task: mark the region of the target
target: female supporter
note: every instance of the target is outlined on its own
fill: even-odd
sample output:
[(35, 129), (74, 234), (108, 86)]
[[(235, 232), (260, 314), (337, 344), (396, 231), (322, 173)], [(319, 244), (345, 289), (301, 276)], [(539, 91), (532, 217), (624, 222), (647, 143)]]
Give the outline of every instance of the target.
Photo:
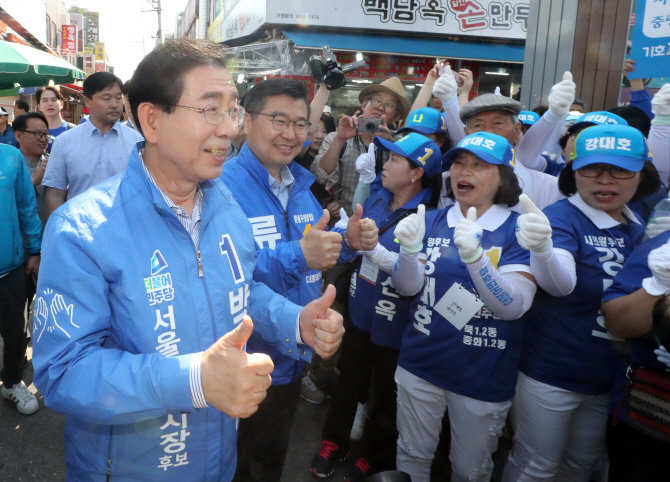
[(312, 460), (311, 471), (318, 477), (326, 477), (333, 473), (336, 464), (348, 456), (349, 438), (356, 411), (358, 401), (366, 399), (369, 390), (374, 401), (361, 443), (361, 453), (349, 469), (345, 480), (351, 481), (365, 480), (365, 476), (382, 469), (394, 461), (396, 440), (395, 417), (396, 398), (393, 376), (396, 367), (401, 338), (408, 319), (409, 300), (401, 298), (396, 292), (391, 281), (390, 272), (398, 256), (399, 245), (394, 239), (393, 229), (401, 219), (416, 211), (418, 205), (436, 207), (441, 181), (441, 156), (438, 146), (424, 135), (411, 133), (394, 143), (376, 137), (374, 142), (379, 148), (392, 152), (382, 171), (383, 187), (375, 194), (368, 198), (363, 209), (364, 216), (375, 221), (379, 229), (379, 243), (373, 251), (365, 252), (361, 264), (352, 275), (349, 303), (349, 314), (339, 367), (341, 374), (332, 398), (323, 432), (322, 447)]
[[(507, 208), (517, 203), (521, 191), (513, 170), (514, 158), (512, 147), (506, 139), (495, 134), (480, 132), (466, 137), (445, 156), (451, 164), (448, 194), (456, 203), (445, 209), (428, 213), (425, 221), (417, 214), (400, 222), (394, 233), (402, 246), (392, 279), (398, 293), (406, 296), (417, 295), (410, 305), (410, 323), (403, 336), (396, 376), (398, 391), (397, 423), (398, 429), (397, 468), (410, 474), (413, 482), (429, 481), (431, 464), (438, 442), (443, 416), (448, 409), (451, 428), (451, 447), (452, 481), (489, 481), (493, 466), (492, 457), (514, 394), (523, 324), (520, 319), (531, 305), (536, 288), (530, 272), (528, 253), (519, 246), (514, 233), (518, 215)], [(427, 262), (425, 267), (417, 258), (425, 242)]]
[(559, 189), (567, 198), (545, 209), (544, 215), (526, 199), (527, 213), (518, 218), (518, 243), (531, 252), (531, 269), (541, 289), (528, 315), (514, 407), (516, 426), (514, 445), (504, 472), (503, 481), (555, 480), (588, 482), (600, 455), (604, 452), (608, 401), (616, 367), (621, 361), (621, 341), (608, 333), (599, 309), (603, 293), (641, 238), (645, 227), (625, 204), (657, 190), (660, 182), (644, 137), (636, 128), (619, 125), (601, 125), (586, 128), (576, 138), (572, 162), (559, 175)]
[[(670, 399), (670, 356), (667, 351), (670, 346), (670, 246), (670, 232), (665, 232), (635, 249), (604, 295), (602, 307), (606, 326), (614, 336), (629, 339), (630, 350), (626, 362), (619, 367), (610, 402), (610, 423), (607, 430), (607, 441), (610, 464), (609, 482), (648, 481), (667, 480), (670, 473), (670, 425), (667, 418), (667, 406)], [(639, 388), (635, 386), (635, 379), (653, 380)]]
[[(295, 160), (299, 164), (308, 170), (310, 170), (315, 157), (318, 153), (323, 141), (328, 134), (336, 131), (334, 120), (326, 114), (322, 114), (318, 122), (313, 135), (308, 136), (310, 143)], [(328, 206), (329, 202), (332, 201), (330, 194), (323, 185), (314, 182), (310, 188), (315, 197), (325, 208), (329, 209), (332, 218), (335, 214), (339, 216), (339, 204), (336, 209), (331, 210)]]

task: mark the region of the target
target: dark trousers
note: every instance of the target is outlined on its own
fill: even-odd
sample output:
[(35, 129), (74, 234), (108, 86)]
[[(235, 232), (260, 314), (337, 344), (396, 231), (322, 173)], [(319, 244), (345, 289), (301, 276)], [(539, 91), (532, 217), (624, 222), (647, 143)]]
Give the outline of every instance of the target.
[(341, 447), (348, 448), (351, 430), (355, 417), (358, 403), (367, 399), (372, 387), (370, 417), (365, 426), (361, 455), (367, 459), (374, 469), (387, 463), (388, 459), (394, 459), (397, 434), (395, 425), (396, 393), (394, 375), (399, 351), (373, 344), (370, 340), (370, 334), (355, 327), (348, 316), (345, 316), (345, 332), (339, 364), (340, 376), (333, 393), (322, 435), (323, 439), (331, 441)]
[(0, 335), (3, 339), (4, 346), (3, 353), (3, 367), (0, 373), (0, 379), (6, 388), (10, 388), (14, 385), (21, 382), (23, 373), (23, 363), (28, 343), (28, 339), (25, 332), (25, 323), (24, 312), (26, 297), (26, 281), (24, 273), (24, 264), (21, 265), (0, 279)]
[(615, 427), (608, 423), (607, 434), (607, 440), (609, 460), (609, 482), (631, 482), (635, 481), (654, 482), (664, 482), (670, 480), (670, 445), (653, 438), (635, 429), (624, 422), (620, 421)]
[(276, 482), (280, 480), (287, 450), (292, 422), (299, 395), (301, 379), (289, 384), (271, 386), (267, 391), (267, 396), (259, 406), (258, 411), (249, 418), (240, 420), (238, 434), (238, 463), (234, 482)]

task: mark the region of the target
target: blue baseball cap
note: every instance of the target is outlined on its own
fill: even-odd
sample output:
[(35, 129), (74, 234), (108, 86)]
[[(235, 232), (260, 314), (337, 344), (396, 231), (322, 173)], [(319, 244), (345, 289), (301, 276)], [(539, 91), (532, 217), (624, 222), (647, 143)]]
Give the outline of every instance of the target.
[(594, 111), (580, 116), (574, 124), (568, 128), (568, 134), (579, 128), (585, 126), (606, 125), (620, 125), (627, 126), (628, 124), (626, 120), (619, 116), (606, 111)]
[(506, 138), (492, 133), (484, 132), (479, 132), (467, 136), (461, 140), (456, 148), (452, 148), (444, 155), (443, 164), (450, 166), (456, 156), (463, 152), (468, 152), (476, 156), (486, 162), (492, 164), (504, 165), (514, 169), (515, 163), (515, 156), (513, 148)]
[(410, 112), (407, 118), (406, 125), (397, 131), (398, 134), (414, 131), (424, 134), (432, 134), (440, 132), (447, 134), (446, 115), (434, 108), (427, 107)]
[(620, 125), (605, 125), (591, 126), (581, 132), (575, 141), (571, 155), (573, 171), (589, 165), (599, 163), (604, 163), (620, 167), (620, 168), (635, 172), (642, 170), (644, 163), (652, 160), (652, 154), (649, 150), (646, 140), (641, 132), (633, 127)]
[(521, 111), (518, 116), (519, 121), (523, 124), (531, 126), (537, 122), (541, 118), (537, 113), (530, 111)]
[(411, 132), (394, 143), (378, 137), (374, 137), (374, 142), (379, 148), (393, 152), (411, 160), (424, 169), (424, 173), (430, 177), (436, 176), (442, 172), (441, 157), (441, 152), (439, 147), (431, 140), (423, 135)]

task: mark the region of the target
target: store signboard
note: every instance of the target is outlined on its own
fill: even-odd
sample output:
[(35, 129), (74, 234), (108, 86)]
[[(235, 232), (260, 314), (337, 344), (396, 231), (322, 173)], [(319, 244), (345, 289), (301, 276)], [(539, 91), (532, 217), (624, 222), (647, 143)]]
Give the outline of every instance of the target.
[(106, 70), (106, 65), (104, 61), (96, 61), (95, 64), (95, 72), (105, 72)]
[(99, 41), (99, 16), (98, 12), (94, 12), (88, 11), (86, 14), (87, 23), (86, 21), (86, 35), (85, 44), (93, 44)]
[(95, 45), (95, 57), (97, 61), (105, 61), (105, 46), (104, 42), (97, 42)]
[(340, 0), (336, 2), (305, 0), (267, 0), (267, 22), (271, 24), (298, 25), (305, 27), (330, 27), (404, 31), (416, 33), (451, 35), (469, 35), (481, 37), (493, 37), (524, 40), (526, 36), (530, 0), (512, 0), (504, 1), (482, 0)]
[(85, 53), (83, 57), (84, 58), (83, 63), (83, 69), (86, 74), (91, 74), (95, 72), (95, 62), (96, 64), (95, 55), (92, 53)]
[(212, 36), (210, 37), (208, 31), (208, 37), (218, 42), (230, 40), (250, 35), (254, 33), (266, 23), (266, 0), (247, 0), (243, 1), (235, 0), (230, 1), (226, 0), (224, 4), (223, 18), (219, 17), (214, 21), (220, 20), (220, 22), (215, 29), (210, 29)]
[(636, 62), (635, 71), (628, 73), (628, 79), (664, 77), (670, 76), (670, 0), (637, 0), (635, 11), (635, 20), (630, 57)]
[(62, 25), (62, 37), (61, 52), (68, 53), (77, 53), (77, 29), (76, 25)]
[(70, 14), (70, 20), (72, 24), (76, 27), (77, 37), (77, 52), (83, 52), (82, 32), (84, 29), (84, 24), (83, 15), (79, 14)]

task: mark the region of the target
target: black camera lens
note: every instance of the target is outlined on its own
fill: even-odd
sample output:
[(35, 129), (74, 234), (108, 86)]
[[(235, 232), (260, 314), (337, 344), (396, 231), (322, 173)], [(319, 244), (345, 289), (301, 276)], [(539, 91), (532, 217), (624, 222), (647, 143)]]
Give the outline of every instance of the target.
[(372, 131), (376, 129), (376, 126), (374, 122), (368, 122), (366, 125), (366, 130), (368, 131)]

